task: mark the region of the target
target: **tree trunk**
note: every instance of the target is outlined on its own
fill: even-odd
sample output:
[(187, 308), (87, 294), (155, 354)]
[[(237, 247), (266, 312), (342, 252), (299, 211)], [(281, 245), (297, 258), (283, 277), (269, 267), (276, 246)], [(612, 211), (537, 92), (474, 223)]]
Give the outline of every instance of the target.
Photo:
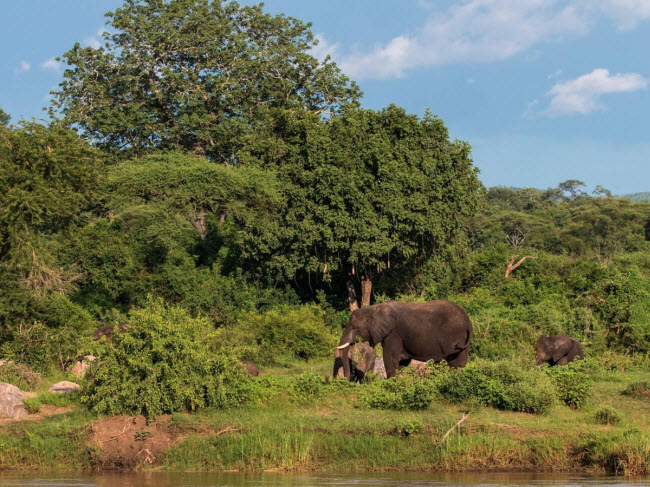
[(365, 307), (370, 306), (370, 302), (372, 289), (372, 275), (365, 275), (361, 280), (361, 288), (362, 294), (361, 307)]
[(354, 283), (351, 277), (348, 280), (346, 285), (348, 294), (349, 307), (351, 312), (352, 312), (359, 308)]

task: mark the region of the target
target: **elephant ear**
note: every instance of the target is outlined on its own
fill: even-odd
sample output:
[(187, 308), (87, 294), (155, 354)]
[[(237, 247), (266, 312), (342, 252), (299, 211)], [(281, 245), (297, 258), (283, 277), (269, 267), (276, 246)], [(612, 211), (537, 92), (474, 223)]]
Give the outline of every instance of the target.
[(374, 346), (382, 341), (386, 336), (392, 332), (396, 325), (396, 318), (389, 304), (376, 305), (369, 320), (368, 326), (370, 337), (371, 345)]

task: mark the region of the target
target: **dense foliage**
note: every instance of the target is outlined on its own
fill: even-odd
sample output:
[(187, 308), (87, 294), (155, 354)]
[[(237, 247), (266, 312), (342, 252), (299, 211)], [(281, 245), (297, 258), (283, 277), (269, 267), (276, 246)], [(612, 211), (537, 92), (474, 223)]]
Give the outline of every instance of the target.
[[(64, 55), (68, 65), (51, 111), (63, 117), (47, 126), (33, 122), (8, 125), (9, 117), (0, 110), (0, 355), (40, 372), (67, 369), (90, 350), (101, 357), (88, 376), (83, 400), (95, 411), (159, 413), (209, 405), (224, 406), (248, 400), (248, 386), (230, 357), (258, 361), (260, 366), (289, 366), (292, 362), (332, 358), (333, 346), (350, 309), (389, 299), (408, 301), (448, 299), (465, 307), (475, 327), (468, 368), (461, 372), (435, 376), (435, 389), (411, 376), (370, 385), (364, 404), (399, 409), (425, 408), (437, 393), (450, 400), (473, 400), (507, 410), (545, 412), (557, 396), (535, 392), (550, 387), (564, 404), (580, 408), (589, 397), (589, 382), (581, 370), (545, 371), (528, 366), (510, 367), (513, 357), (531, 361), (539, 334), (567, 333), (583, 342), (587, 356), (597, 356), (601, 366), (612, 368), (649, 367), (650, 356), (650, 204), (616, 197), (599, 185), (590, 196), (580, 180), (567, 180), (550, 189), (482, 188), (468, 143), (452, 140), (442, 120), (426, 111), (422, 118), (394, 105), (377, 111), (358, 107), (359, 89), (328, 59), (320, 63), (309, 53), (315, 42), (308, 25), (290, 17), (266, 15), (262, 7), (207, 0), (128, 0), (112, 14), (101, 48), (75, 46)], [(341, 387), (306, 374), (290, 389), (303, 399)], [(94, 330), (119, 324), (127, 329), (102, 346), (92, 338)]]
[(277, 107), (295, 108), (312, 112), (336, 112), (346, 106), (354, 106), (360, 92), (328, 58), (321, 63), (308, 52), (316, 43), (308, 25), (291, 17), (264, 13), (261, 6), (240, 6), (235, 2), (200, 0), (126, 0), (123, 6), (108, 14), (108, 29), (103, 35), (103, 45), (98, 48), (76, 45), (62, 56), (69, 65), (53, 106), (62, 113), (67, 123), (77, 125), (86, 136), (106, 150), (139, 154), (156, 149), (181, 149), (206, 155), (212, 159), (234, 162), (239, 139), (251, 125), (264, 120), (269, 109)]
[(193, 318), (182, 308), (165, 306), (161, 301), (155, 301), (146, 308), (130, 313), (128, 330), (113, 333), (111, 342), (106, 343), (100, 359), (94, 363), (85, 377), (81, 400), (94, 412), (113, 414), (143, 414), (150, 420), (160, 414), (195, 409), (208, 406), (223, 408), (245, 402), (248, 396), (247, 382), (243, 380), (243, 369), (233, 358), (225, 354), (212, 353), (210, 336), (213, 332), (210, 322), (201, 318)]
[(555, 387), (543, 371), (533, 365), (514, 360), (502, 360), (497, 362), (476, 361), (461, 369), (451, 370), (443, 366), (429, 366), (424, 372), (419, 374), (412, 369), (404, 369), (396, 376), (388, 380), (375, 382), (364, 388), (359, 397), (360, 404), (378, 409), (418, 410), (428, 408), (433, 401), (447, 400), (468, 405), (473, 401), (481, 404), (505, 410), (527, 412), (537, 414), (547, 412), (556, 402)]

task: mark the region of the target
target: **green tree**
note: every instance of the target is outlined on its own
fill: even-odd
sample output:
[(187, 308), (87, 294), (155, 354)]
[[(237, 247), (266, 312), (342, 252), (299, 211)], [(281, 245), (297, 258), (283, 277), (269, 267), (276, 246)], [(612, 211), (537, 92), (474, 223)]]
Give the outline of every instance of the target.
[(67, 123), (78, 128), (101, 148), (116, 151), (126, 150), (138, 154), (156, 149), (181, 149), (207, 155), (212, 160), (233, 161), (241, 134), (273, 107), (296, 107), (316, 113), (337, 112), (343, 107), (356, 104), (360, 91), (328, 58), (320, 64), (308, 51), (317, 43), (307, 25), (294, 18), (263, 13), (262, 6), (241, 6), (234, 2), (199, 0), (127, 0), (121, 8), (107, 14), (110, 33), (104, 33), (104, 45), (97, 49), (76, 45), (62, 56), (71, 68), (66, 70), (59, 91), (55, 92), (52, 113), (60, 111)]
[(284, 202), (273, 174), (251, 167), (218, 165), (200, 156), (173, 152), (124, 161), (109, 168), (104, 179), (103, 216), (67, 235), (65, 248), (58, 255), (68, 266), (76, 265), (82, 274), (78, 300), (98, 314), (104, 309), (113, 307), (121, 309), (142, 304), (150, 293), (196, 311), (205, 311), (216, 323), (231, 322), (238, 307), (242, 311), (256, 309), (258, 303), (282, 300), (283, 291), (269, 286), (262, 290), (259, 284), (250, 282), (242, 269), (238, 251), (239, 235), (242, 227), (264, 228)]
[(563, 194), (565, 198), (569, 200), (574, 201), (580, 198), (588, 196), (581, 188), (585, 187), (585, 183), (579, 180), (569, 179), (558, 184), (557, 189)]
[(57, 234), (82, 221), (84, 213), (93, 208), (96, 200), (99, 177), (103, 162), (102, 155), (86, 143), (73, 131), (56, 124), (45, 126), (31, 122), (15, 127), (0, 126), (0, 290), (0, 342), (11, 337), (17, 326), (38, 319), (49, 325), (53, 323), (64, 324), (70, 313), (56, 311), (64, 308), (60, 301), (52, 301), (49, 295), (68, 293), (79, 275), (74, 268), (64, 268), (57, 263), (53, 255)]
[(0, 125), (4, 125), (4, 126), (8, 125), (11, 118), (10, 115), (0, 108)]
[(464, 223), (478, 208), (482, 188), (471, 160), (469, 144), (449, 140), (448, 133), (442, 121), (428, 113), (422, 120), (395, 105), (381, 111), (351, 110), (324, 123), (315, 116), (290, 112), (275, 116), (262, 132), (250, 137), (246, 155), (241, 162), (276, 169), (287, 198), (286, 210), (270, 233), (251, 235), (255, 255), (263, 262), (282, 270), (290, 279), (302, 275), (310, 284), (341, 279), (346, 283), (351, 310), (358, 306), (355, 282), (361, 281), (361, 306), (369, 304), (374, 278), (389, 269), (409, 276), (428, 258), (443, 255), (454, 246), (464, 246), (465, 239)]

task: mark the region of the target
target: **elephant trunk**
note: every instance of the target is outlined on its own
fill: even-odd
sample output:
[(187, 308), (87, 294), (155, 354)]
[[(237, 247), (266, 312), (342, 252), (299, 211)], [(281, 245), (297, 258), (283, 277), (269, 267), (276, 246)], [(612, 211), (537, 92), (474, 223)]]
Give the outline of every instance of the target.
[(347, 327), (337, 347), (336, 353), (341, 359), (345, 377), (350, 380), (351, 371), (350, 368), (350, 361), (349, 356), (350, 346), (354, 344), (355, 338), (354, 333), (350, 330)]
[(344, 372), (344, 375), (346, 379), (350, 379), (351, 375), (351, 371), (349, 355), (350, 346), (348, 346), (340, 350), (340, 354)]

